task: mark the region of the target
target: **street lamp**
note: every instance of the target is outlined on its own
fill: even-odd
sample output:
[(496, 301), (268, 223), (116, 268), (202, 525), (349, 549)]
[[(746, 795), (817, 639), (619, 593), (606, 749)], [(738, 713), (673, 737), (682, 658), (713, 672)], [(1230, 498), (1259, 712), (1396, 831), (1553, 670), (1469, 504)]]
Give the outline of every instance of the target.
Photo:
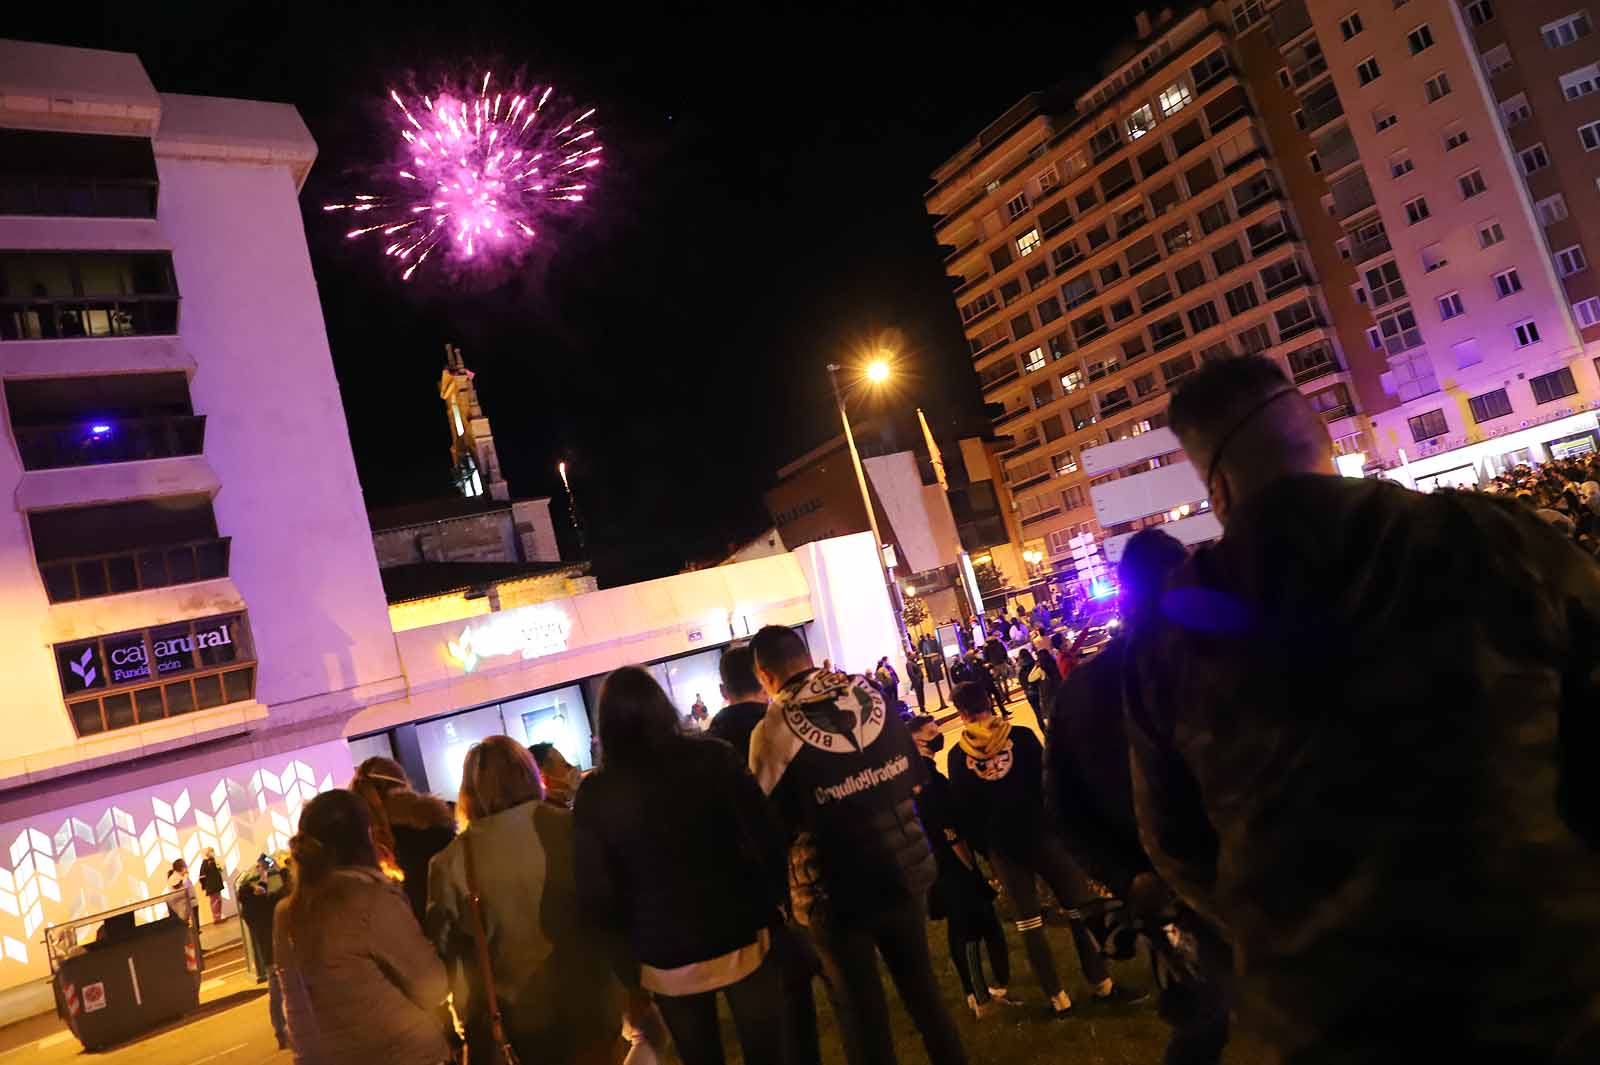
[[(884, 558), (883, 544), (862, 463), (854, 438), (838, 376), (841, 366), (831, 362), (826, 365), (843, 428), (873, 540), (874, 552), (895, 619), (896, 625), (910, 654), (911, 644), (904, 623), (897, 586), (890, 574)], [(866, 366), (863, 375), (865, 380), (874, 385), (882, 385), (892, 374), (887, 359), (879, 357)]]

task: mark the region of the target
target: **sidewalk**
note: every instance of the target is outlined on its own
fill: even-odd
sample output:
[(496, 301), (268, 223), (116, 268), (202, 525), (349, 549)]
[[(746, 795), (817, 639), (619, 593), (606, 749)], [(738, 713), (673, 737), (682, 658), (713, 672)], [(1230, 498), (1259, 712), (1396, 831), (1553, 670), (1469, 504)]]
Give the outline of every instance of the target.
[[(38, 980), (0, 991), (0, 1029), (40, 1015), (53, 1013), (56, 1008), (49, 978)], [(241, 940), (240, 922), (236, 915), (224, 919), (221, 924), (202, 924), (200, 931), (201, 949), (207, 955), (237, 946)]]

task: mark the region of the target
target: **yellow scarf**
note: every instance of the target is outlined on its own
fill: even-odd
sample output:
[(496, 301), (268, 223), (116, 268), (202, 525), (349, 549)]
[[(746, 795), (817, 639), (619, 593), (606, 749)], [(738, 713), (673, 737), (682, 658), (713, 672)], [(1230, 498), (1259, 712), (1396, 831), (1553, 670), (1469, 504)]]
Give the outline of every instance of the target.
[(972, 758), (983, 760), (993, 757), (1003, 749), (1012, 726), (1010, 721), (997, 715), (980, 721), (968, 723), (963, 727), (959, 737), (959, 745)]

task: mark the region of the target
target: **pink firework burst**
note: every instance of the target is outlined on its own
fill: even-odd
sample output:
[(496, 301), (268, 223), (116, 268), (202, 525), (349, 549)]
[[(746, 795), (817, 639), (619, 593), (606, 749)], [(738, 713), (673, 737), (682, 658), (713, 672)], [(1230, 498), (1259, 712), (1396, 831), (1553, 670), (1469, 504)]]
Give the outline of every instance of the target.
[(586, 172), (599, 165), (602, 148), (588, 123), (595, 109), (554, 117), (547, 109), (553, 88), (494, 87), (490, 71), (464, 89), (457, 84), (408, 101), (392, 88), (388, 96), (398, 112), (397, 125), (403, 143), (396, 162), (380, 172), (392, 191), (357, 194), (348, 202), (326, 204), (323, 209), (369, 216), (345, 234), (351, 239), (378, 233), (385, 239), (384, 254), (395, 260), (405, 281), (434, 254), (461, 262), (514, 261), (530, 250), (545, 220), (585, 200)]

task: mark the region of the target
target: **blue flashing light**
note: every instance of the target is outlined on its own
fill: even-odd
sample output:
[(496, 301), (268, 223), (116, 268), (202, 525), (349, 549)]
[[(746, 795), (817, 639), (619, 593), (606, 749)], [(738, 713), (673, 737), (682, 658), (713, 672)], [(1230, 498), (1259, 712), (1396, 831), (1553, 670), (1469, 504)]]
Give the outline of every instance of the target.
[(102, 435), (109, 434), (112, 430), (112, 426), (108, 424), (95, 424), (90, 427), (91, 433), (98, 435)]
[(1113, 585), (1098, 580), (1092, 581), (1091, 592), (1091, 598), (1095, 600), (1102, 600), (1113, 597), (1117, 594), (1117, 588)]

